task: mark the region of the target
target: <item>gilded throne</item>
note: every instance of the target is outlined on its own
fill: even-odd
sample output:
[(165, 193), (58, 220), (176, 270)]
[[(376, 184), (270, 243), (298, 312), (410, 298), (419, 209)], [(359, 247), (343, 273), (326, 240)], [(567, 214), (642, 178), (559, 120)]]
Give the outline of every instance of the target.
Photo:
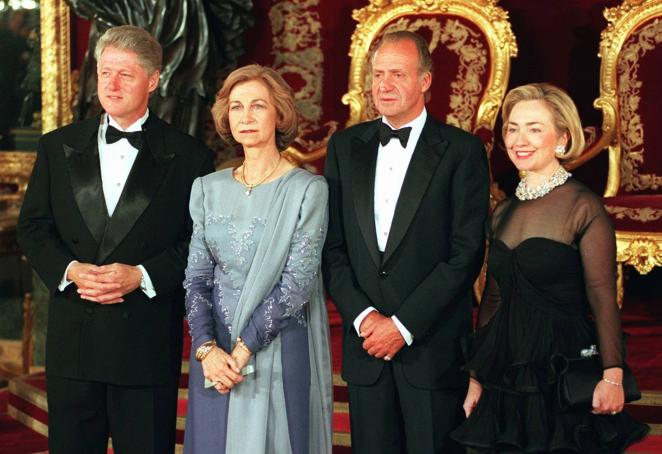
[(600, 47), (601, 66), (600, 77), (600, 96), (594, 103), (603, 113), (602, 136), (596, 144), (576, 161), (570, 164), (571, 169), (582, 164), (607, 147), (609, 164), (607, 182), (603, 195), (605, 207), (611, 216), (616, 230), (618, 275), (618, 302), (623, 303), (623, 265), (631, 265), (641, 274), (646, 274), (656, 266), (662, 266), (662, 158), (658, 150), (662, 142), (662, 130), (659, 126), (659, 105), (662, 100), (662, 88), (659, 82), (659, 76), (662, 65), (662, 0), (625, 0), (622, 4), (604, 11), (609, 26), (602, 32)]

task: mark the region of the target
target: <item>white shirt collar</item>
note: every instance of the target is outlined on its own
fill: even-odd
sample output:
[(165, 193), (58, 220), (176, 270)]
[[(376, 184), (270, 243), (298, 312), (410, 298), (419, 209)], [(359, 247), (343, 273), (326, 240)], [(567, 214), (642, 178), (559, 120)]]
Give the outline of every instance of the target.
[(383, 122), (393, 129), (399, 129), (407, 127), (412, 127), (412, 133), (417, 132), (420, 134), (425, 124), (427, 117), (427, 112), (425, 106), (419, 115), (411, 121), (403, 125), (398, 128), (394, 127), (387, 119), (386, 117), (382, 116), (382, 122)]
[(143, 125), (147, 119), (149, 115), (149, 109), (146, 109), (144, 115), (135, 122), (125, 129), (120, 126), (109, 114), (105, 114), (108, 120), (107, 124), (112, 126), (121, 131), (130, 132), (141, 131)]
[[(425, 106), (420, 114), (414, 119), (406, 124), (403, 125), (398, 128), (394, 128), (388, 121), (385, 117), (381, 116), (382, 122), (386, 124), (393, 129), (399, 129), (407, 127), (411, 127), (412, 129), (410, 133), (408, 142), (405, 148), (409, 153), (413, 153), (413, 151), (419, 139), (426, 122), (427, 116), (427, 112)], [(397, 143), (399, 147), (399, 142), (396, 141), (392, 143)], [(380, 149), (383, 148), (380, 144)]]

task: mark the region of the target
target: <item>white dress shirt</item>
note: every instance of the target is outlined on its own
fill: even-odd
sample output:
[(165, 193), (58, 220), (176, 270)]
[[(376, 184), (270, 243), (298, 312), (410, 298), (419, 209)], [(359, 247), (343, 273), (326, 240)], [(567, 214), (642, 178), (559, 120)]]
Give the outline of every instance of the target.
[[(381, 252), (385, 251), (398, 199), (411, 158), (427, 118), (427, 113), (425, 107), (419, 116), (399, 128), (394, 128), (383, 116), (381, 120), (393, 129), (412, 127), (406, 147), (402, 147), (400, 141), (396, 138), (391, 139), (386, 145), (379, 144), (376, 167), (374, 194), (374, 216), (378, 247)], [(413, 336), (395, 315), (391, 317), (407, 344), (411, 345), (413, 341)], [(353, 323), (356, 331), (360, 335), (360, 325), (364, 318), (376, 308), (369, 307), (357, 317)]]
[[(121, 131), (130, 132), (141, 131), (143, 124), (149, 116), (149, 109), (142, 117), (125, 129), (120, 126), (110, 115), (104, 114), (98, 132), (98, 145), (100, 168), (104, 198), (109, 217), (112, 216), (119, 200), (131, 170), (139, 151), (131, 145), (127, 139), (123, 138), (116, 142), (108, 144), (105, 137), (108, 125), (111, 125)], [(150, 299), (157, 295), (146, 269), (142, 265), (138, 265), (143, 277), (141, 284), (141, 289)], [(68, 268), (77, 261), (72, 261), (66, 268), (63, 279), (57, 288), (61, 291), (72, 282), (66, 280)]]

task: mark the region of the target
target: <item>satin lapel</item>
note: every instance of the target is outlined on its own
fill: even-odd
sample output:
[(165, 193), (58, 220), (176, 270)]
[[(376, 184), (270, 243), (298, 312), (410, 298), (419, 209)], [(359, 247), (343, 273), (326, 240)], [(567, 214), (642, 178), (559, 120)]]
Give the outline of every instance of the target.
[(63, 143), (63, 148), (75, 201), (87, 227), (98, 244), (101, 242), (108, 218), (102, 184), (97, 138), (98, 128), (98, 121), (89, 121), (80, 125), (82, 130), (77, 136), (79, 140), (69, 145)]
[(150, 116), (145, 127), (145, 144), (139, 152), (133, 165), (124, 188), (114, 212), (108, 223), (105, 235), (97, 253), (97, 260), (100, 264), (112, 253), (131, 230), (138, 219), (149, 205), (155, 193), (164, 180), (174, 154), (166, 154), (163, 132), (158, 120)]
[(408, 167), (397, 203), (383, 258), (384, 263), (389, 259), (404, 237), (420, 205), (431, 179), (448, 144), (441, 137), (435, 119), (434, 121), (429, 115)]
[(378, 143), (377, 127), (369, 129), (363, 136), (354, 137), (351, 142), (351, 158), (352, 188), (356, 218), (371, 256), (377, 267), (381, 266), (381, 261), (376, 237), (374, 211), (374, 189)]

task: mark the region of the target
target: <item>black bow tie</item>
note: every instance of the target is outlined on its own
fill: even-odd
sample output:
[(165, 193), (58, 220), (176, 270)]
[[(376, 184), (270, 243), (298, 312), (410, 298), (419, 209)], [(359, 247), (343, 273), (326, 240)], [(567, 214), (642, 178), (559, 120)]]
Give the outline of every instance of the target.
[(407, 142), (412, 129), (412, 127), (408, 127), (395, 130), (390, 128), (386, 123), (382, 122), (381, 121), (379, 129), (379, 139), (382, 146), (387, 145), (392, 138), (397, 138), (400, 142), (403, 148), (406, 148)]
[(118, 130), (118, 129), (108, 124), (105, 137), (106, 139), (106, 143), (111, 144), (116, 142), (123, 138), (127, 139), (132, 146), (137, 149), (140, 150), (143, 144), (144, 136), (143, 131), (127, 132)]

